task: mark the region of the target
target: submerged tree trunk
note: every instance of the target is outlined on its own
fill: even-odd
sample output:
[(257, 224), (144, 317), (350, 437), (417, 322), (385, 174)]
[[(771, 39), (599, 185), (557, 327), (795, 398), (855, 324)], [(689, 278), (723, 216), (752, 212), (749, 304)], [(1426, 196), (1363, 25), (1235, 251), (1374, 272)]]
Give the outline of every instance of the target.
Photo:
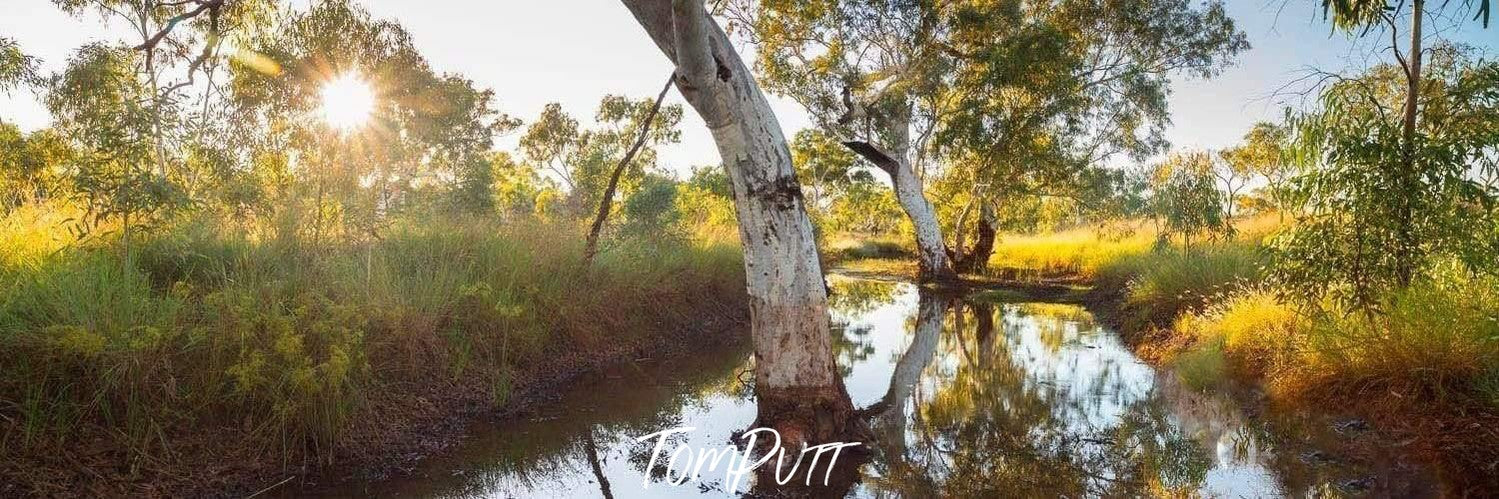
[(829, 327), (826, 290), (810, 219), (807, 215), (785, 137), (765, 97), (721, 28), (708, 15), (701, 0), (622, 0), (660, 49), (677, 65), (677, 87), (710, 128), (730, 180), (744, 253), (754, 349), (758, 426), (777, 429), (787, 447), (852, 439), (867, 432), (856, 417), (836, 366)]
[(600, 200), (600, 206), (586, 239), (584, 251), (583, 266), (588, 266), (597, 252), (597, 246), (598, 240), (612, 208), (613, 198), (618, 186), (619, 181), (623, 173), (647, 140), (652, 124), (660, 109), (665, 97), (675, 81), (675, 74), (672, 74), (664, 85), (641, 125), (636, 139), (630, 148), (615, 167)]

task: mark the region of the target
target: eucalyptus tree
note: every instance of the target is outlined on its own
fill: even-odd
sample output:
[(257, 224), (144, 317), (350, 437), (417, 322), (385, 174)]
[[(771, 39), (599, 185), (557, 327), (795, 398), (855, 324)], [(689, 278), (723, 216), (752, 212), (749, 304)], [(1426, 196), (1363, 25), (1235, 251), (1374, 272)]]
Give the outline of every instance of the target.
[(750, 322), (755, 354), (755, 391), (758, 408), (757, 426), (776, 429), (790, 448), (797, 449), (800, 443), (836, 442), (866, 431), (856, 416), (837, 369), (827, 309), (827, 294), (813, 232), (784, 134), (754, 76), (735, 51), (727, 35), (705, 9), (702, 0), (622, 0), (626, 8), (676, 68), (676, 86), (711, 130), (730, 181), (743, 249), (750, 306)]
[(1293, 166), (1283, 158), (1284, 147), (1288, 138), (1288, 132), (1285, 127), (1270, 122), (1258, 122), (1243, 137), (1240, 143), (1222, 152), (1223, 159), (1246, 175), (1263, 179), (1265, 183), (1263, 189), (1273, 205), (1278, 209), (1283, 209), (1283, 199), (1287, 184), (1293, 172)]
[(0, 214), (25, 203), (40, 201), (64, 194), (65, 169), (72, 165), (73, 151), (68, 142), (57, 129), (50, 128), (24, 133), (14, 125), (0, 120)]
[(808, 207), (815, 215), (826, 214), (835, 200), (848, 189), (857, 176), (864, 172), (859, 158), (849, 151), (835, 138), (815, 129), (803, 129), (795, 134), (790, 144), (790, 148), (798, 179), (804, 184)]
[(679, 124), (684, 111), (679, 105), (658, 105), (659, 99), (633, 99), (618, 95), (607, 95), (602, 98), (594, 115), (595, 127), (586, 126), (556, 103), (547, 104), (537, 118), (527, 126), (519, 141), (519, 152), (531, 168), (548, 173), (550, 178), (560, 183), (567, 196), (570, 215), (581, 215), (596, 210), (616, 171), (621, 174), (615, 182), (617, 190), (627, 194), (633, 191), (646, 171), (657, 164), (657, 148), (680, 141)]
[[(637, 120), (631, 133), (635, 137), (616, 164), (600, 195), (598, 203), (599, 207), (585, 240), (584, 257), (584, 265), (589, 264), (597, 251), (599, 237), (611, 211), (615, 195), (623, 175), (631, 165), (650, 137), (664, 100), (674, 83), (675, 76), (673, 74), (664, 85), (642, 118)], [(651, 193), (666, 192), (662, 187), (664, 182), (651, 182)], [(662, 204), (657, 203), (653, 206), (670, 208), (670, 203)], [(675, 192), (674, 185), (670, 185), (672, 200)], [(652, 199), (659, 199), (667, 196), (646, 196)], [(675, 110), (679, 120), (681, 112), (679, 107)], [(645, 206), (636, 203), (636, 207)], [(658, 210), (649, 210), (658, 214)]]
[(990, 2), (962, 1), (821, 0), (812, 2), (742, 1), (731, 3), (733, 17), (745, 26), (746, 37), (760, 50), (757, 66), (772, 91), (791, 97), (808, 109), (819, 126), (889, 174), (898, 199), (914, 225), (923, 275), (936, 280), (952, 276), (952, 263), (936, 212), (923, 193), (924, 180), (937, 172), (938, 166), (973, 169), (970, 198), (982, 198), (1018, 188), (1055, 190), (1076, 180), (1081, 170), (1101, 163), (1122, 152), (1141, 158), (1163, 148), (1162, 130), (1169, 122), (1165, 101), (1172, 76), (1211, 76), (1248, 43), (1217, 1), (1196, 7), (1188, 0)]
[(744, 26), (759, 55), (756, 65), (769, 91), (789, 96), (807, 108), (819, 126), (865, 160), (887, 174), (903, 212), (911, 219), (917, 244), (920, 277), (924, 280), (950, 280), (956, 278), (944, 243), (935, 209), (925, 196), (921, 169), (927, 165), (928, 144), (938, 120), (930, 112), (941, 107), (946, 94), (941, 91), (947, 61), (936, 42), (941, 33), (940, 10), (924, 2), (853, 1), (769, 2), (746, 0), (731, 3), (731, 17)]
[(1255, 174), (1252, 163), (1245, 160), (1243, 150), (1237, 147), (1213, 152), (1211, 172), (1216, 181), (1222, 199), (1220, 203), (1223, 210), (1222, 217), (1225, 228), (1230, 235), (1235, 232), (1234, 221), (1238, 206), (1238, 198), (1241, 192), (1248, 187)]
[[(1105, 165), (1120, 158), (1138, 161), (1165, 150), (1164, 129), (1171, 124), (1166, 100), (1174, 77), (1212, 78), (1250, 45), (1219, 2), (1196, 4), (1186, 0), (1131, 0), (1120, 2), (1055, 2), (976, 4), (958, 10), (947, 49), (954, 62), (954, 91), (960, 98), (938, 132), (937, 145), (966, 159), (958, 164), (973, 169), (975, 192), (995, 196), (1044, 196), (1070, 198), (1085, 204), (1104, 204), (1099, 193), (1112, 189), (1119, 179)], [(967, 260), (983, 262), (989, 254), (968, 255)], [(978, 231), (993, 231), (980, 222)]]
[(71, 190), (85, 208), (85, 216), (74, 225), (75, 236), (83, 237), (94, 234), (96, 229), (117, 222), (120, 228), (125, 254), (129, 254), (132, 233), (140, 226), (149, 226), (182, 205), (181, 190), (151, 170), (160, 158), (155, 147), (159, 121), (154, 92), (136, 74), (141, 55), (124, 47), (95, 43), (80, 47), (71, 58), (65, 70), (50, 78), (44, 102), (54, 117), (54, 127), (70, 139), (75, 150)]
[[(230, 140), (229, 110), (224, 104), (221, 78), (233, 53), (229, 41), (265, 26), (278, 7), (275, 0), (197, 0), (163, 1), (109, 0), (51, 0), (63, 11), (76, 17), (97, 16), (102, 23), (126, 26), (128, 34), (120, 43), (139, 56), (132, 59), (132, 73), (149, 97), (147, 109), (151, 114), (152, 173), (193, 194), (205, 159), (227, 157), (222, 145)], [(226, 168), (224, 164), (207, 165), (222, 171)]]
[[(286, 12), (271, 29), (245, 41), (242, 51), (254, 57), (235, 58), (232, 63), (231, 98), (246, 115), (246, 126), (262, 131), (250, 148), (290, 165), (298, 198), (311, 198), (312, 223), (307, 225), (319, 239), (330, 228), (351, 228), (373, 237), (392, 211), (403, 208), (423, 184), (437, 183), (470, 194), (487, 190), (470, 184), (475, 180), (493, 179), (493, 138), (519, 126), (519, 122), (494, 110), (494, 94), (461, 75), (435, 71), (414, 46), (410, 34), (396, 21), (375, 19), (351, 1), (326, 1), (303, 10)], [(366, 90), (370, 96), (368, 118), (342, 128), (319, 115), (331, 91)], [(335, 81), (362, 88), (333, 89), (329, 85)]]
[(1378, 65), (1360, 76), (1328, 75), (1316, 109), (1293, 117), (1292, 156), (1306, 174), (1297, 179), (1295, 202), (1301, 207), (1300, 223), (1280, 241), (1279, 276), (1294, 288), (1313, 295), (1327, 290), (1368, 310), (1383, 290), (1408, 286), (1424, 272), (1431, 255), (1460, 253), (1470, 260), (1474, 239), (1459, 235), (1472, 216), (1452, 217), (1458, 205), (1491, 198), (1493, 194), (1470, 184), (1469, 170), (1493, 167), (1493, 137), (1469, 132), (1492, 127), (1494, 77), (1491, 64), (1469, 60), (1460, 48), (1442, 43), (1428, 47), (1430, 17), (1470, 14), (1487, 29), (1492, 6), (1488, 0), (1387, 2), (1382, 0), (1322, 0), (1323, 12), (1335, 29), (1357, 36), (1387, 36), (1393, 63)]
[(38, 82), (39, 78), (36, 69), (36, 60), (22, 51), (19, 45), (15, 40), (5, 37), (0, 37), (0, 93), (9, 93), (21, 87)]
[(1215, 170), (1216, 164), (1213, 154), (1205, 151), (1194, 151), (1173, 154), (1153, 165), (1149, 176), (1151, 192), (1150, 205), (1160, 229), (1159, 236), (1163, 244), (1173, 235), (1180, 236), (1186, 245), (1190, 245), (1193, 236), (1200, 233), (1214, 234), (1227, 229), (1224, 217), (1223, 198), (1216, 184)]
[(1341, 78), (1323, 91), (1317, 108), (1292, 117), (1293, 134), (1285, 155), (1301, 173), (1292, 180), (1287, 198), (1297, 221), (1274, 242), (1272, 275), (1289, 291), (1313, 303), (1329, 297), (1345, 305), (1372, 312), (1392, 292), (1432, 275), (1437, 267), (1452, 264), (1470, 272), (1495, 272), (1494, 255), (1499, 254), (1498, 189), (1489, 181), (1499, 170), (1499, 63), (1473, 58), (1465, 48), (1444, 44), (1424, 49), (1427, 59), (1419, 87), (1417, 126), (1409, 133), (1402, 110), (1409, 101), (1410, 75), (1405, 66), (1380, 64), (1359, 75)]

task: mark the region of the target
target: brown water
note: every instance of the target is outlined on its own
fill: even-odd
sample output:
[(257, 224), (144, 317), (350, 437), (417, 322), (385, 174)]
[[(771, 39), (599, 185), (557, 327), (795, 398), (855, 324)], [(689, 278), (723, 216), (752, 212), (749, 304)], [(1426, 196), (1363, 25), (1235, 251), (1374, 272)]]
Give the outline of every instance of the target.
[[(1358, 421), (1338, 425), (1313, 417), (1246, 418), (1229, 399), (1182, 388), (1174, 376), (1145, 365), (1080, 306), (1048, 303), (989, 303), (950, 297), (921, 296), (913, 285), (834, 277), (833, 313), (839, 335), (838, 350), (848, 389), (856, 405), (890, 408), (871, 420), (877, 438), (855, 484), (836, 490), (813, 490), (829, 495), (859, 497), (1077, 497), (1163, 495), (1242, 497), (1333, 495), (1427, 495), (1426, 483), (1396, 458), (1338, 453), (1364, 430)], [(722, 447), (755, 419), (752, 389), (739, 379), (750, 366), (748, 349), (741, 345), (673, 361), (642, 360), (584, 382), (525, 420), (478, 424), (460, 450), (425, 462), (410, 478), (347, 484), (334, 489), (280, 490), (291, 495), (430, 497), (708, 497), (733, 495), (724, 472), (704, 472), (696, 482), (667, 484), (662, 465), (647, 473), (653, 446), (635, 439), (668, 428), (694, 427), (671, 441), (697, 448)], [(761, 484), (756, 493), (773, 495), (776, 491)], [(1388, 478), (1393, 465), (1403, 478)]]

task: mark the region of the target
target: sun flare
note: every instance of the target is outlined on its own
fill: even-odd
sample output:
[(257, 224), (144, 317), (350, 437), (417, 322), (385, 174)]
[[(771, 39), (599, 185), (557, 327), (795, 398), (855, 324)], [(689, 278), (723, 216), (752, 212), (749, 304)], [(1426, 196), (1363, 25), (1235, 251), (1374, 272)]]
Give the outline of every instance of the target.
[(324, 84), (321, 91), (322, 102), (321, 109), (325, 122), (341, 131), (348, 131), (363, 125), (368, 119), (374, 108), (374, 96), (369, 84), (353, 73), (346, 73)]

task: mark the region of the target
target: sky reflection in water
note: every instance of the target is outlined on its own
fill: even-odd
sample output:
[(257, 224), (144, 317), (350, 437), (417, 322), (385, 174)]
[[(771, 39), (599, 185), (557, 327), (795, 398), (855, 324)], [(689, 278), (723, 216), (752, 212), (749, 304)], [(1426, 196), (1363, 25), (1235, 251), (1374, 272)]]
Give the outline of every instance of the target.
[[(878, 438), (871, 459), (861, 467), (863, 478), (849, 489), (825, 492), (856, 497), (1131, 496), (1156, 493), (1256, 498), (1286, 494), (1282, 487), (1302, 480), (1270, 472), (1268, 464), (1287, 461), (1263, 450), (1259, 431), (1246, 428), (1230, 403), (1189, 392), (1143, 363), (1079, 306), (1041, 303), (1002, 304), (920, 295), (914, 285), (834, 277), (833, 314), (847, 387), (857, 407), (889, 407), (870, 422)], [(480, 425), (458, 452), (425, 462), (412, 478), (350, 485), (325, 493), (423, 497), (708, 497), (729, 495), (721, 471), (677, 487), (664, 482), (659, 465), (644, 489), (650, 446), (633, 442), (636, 437), (674, 427), (691, 426), (695, 431), (674, 440), (698, 448), (722, 447), (754, 420), (755, 404), (738, 374), (750, 367), (746, 345), (737, 345), (686, 359), (621, 366), (590, 383), (584, 383), (525, 421)]]

